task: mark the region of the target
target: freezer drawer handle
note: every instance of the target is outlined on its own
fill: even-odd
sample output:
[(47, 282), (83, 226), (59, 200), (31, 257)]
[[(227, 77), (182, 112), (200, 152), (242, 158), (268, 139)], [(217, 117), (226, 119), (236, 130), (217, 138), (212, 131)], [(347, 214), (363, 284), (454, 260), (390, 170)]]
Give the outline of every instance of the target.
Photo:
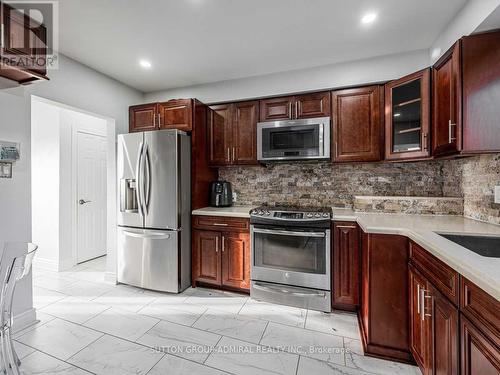
[(161, 239), (168, 239), (171, 237), (170, 234), (166, 234), (158, 232), (153, 232), (145, 234), (143, 233), (138, 233), (124, 230), (123, 233), (128, 236), (136, 238), (140, 238)]

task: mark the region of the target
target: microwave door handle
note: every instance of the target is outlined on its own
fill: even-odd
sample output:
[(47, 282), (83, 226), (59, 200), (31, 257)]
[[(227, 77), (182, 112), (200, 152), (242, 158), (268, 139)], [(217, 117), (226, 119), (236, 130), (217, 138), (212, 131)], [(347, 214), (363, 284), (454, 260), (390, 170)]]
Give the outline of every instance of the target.
[(300, 232), (296, 231), (278, 230), (263, 229), (259, 228), (254, 228), (253, 231), (255, 233), (268, 234), (272, 234), (288, 236), (303, 237), (308, 237), (323, 238), (327, 235), (326, 234), (322, 232)]

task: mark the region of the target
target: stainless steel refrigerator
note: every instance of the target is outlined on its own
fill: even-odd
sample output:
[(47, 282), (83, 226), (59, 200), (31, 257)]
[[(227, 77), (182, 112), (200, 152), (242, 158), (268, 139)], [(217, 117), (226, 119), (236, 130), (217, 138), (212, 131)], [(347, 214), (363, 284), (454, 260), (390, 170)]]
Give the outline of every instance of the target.
[(176, 130), (162, 130), (149, 132), (118, 135), (117, 173), (119, 186), (117, 272), (117, 282), (154, 290), (178, 293), (190, 286), (191, 268), (190, 218), (191, 180), (191, 164), (190, 137), (183, 132)]

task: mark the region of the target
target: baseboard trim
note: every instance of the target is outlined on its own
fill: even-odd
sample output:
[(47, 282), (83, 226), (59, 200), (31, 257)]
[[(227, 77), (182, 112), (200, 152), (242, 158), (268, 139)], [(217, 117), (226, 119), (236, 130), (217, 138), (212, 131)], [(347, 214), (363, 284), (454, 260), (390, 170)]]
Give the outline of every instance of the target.
[(37, 322), (36, 315), (36, 308), (32, 308), (24, 312), (14, 316), (13, 322), (13, 326), (12, 328), (13, 332), (18, 332), (36, 323)]

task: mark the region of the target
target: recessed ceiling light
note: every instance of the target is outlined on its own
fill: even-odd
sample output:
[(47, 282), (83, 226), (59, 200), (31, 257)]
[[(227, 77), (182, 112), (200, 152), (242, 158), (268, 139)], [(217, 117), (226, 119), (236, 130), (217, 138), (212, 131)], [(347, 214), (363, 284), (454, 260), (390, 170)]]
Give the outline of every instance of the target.
[(361, 22), (364, 24), (369, 24), (373, 22), (374, 22), (377, 17), (377, 14), (375, 13), (367, 13), (362, 17)]
[(142, 68), (148, 69), (152, 67), (152, 65), (149, 61), (145, 60), (141, 60), (140, 59), (139, 64)]

